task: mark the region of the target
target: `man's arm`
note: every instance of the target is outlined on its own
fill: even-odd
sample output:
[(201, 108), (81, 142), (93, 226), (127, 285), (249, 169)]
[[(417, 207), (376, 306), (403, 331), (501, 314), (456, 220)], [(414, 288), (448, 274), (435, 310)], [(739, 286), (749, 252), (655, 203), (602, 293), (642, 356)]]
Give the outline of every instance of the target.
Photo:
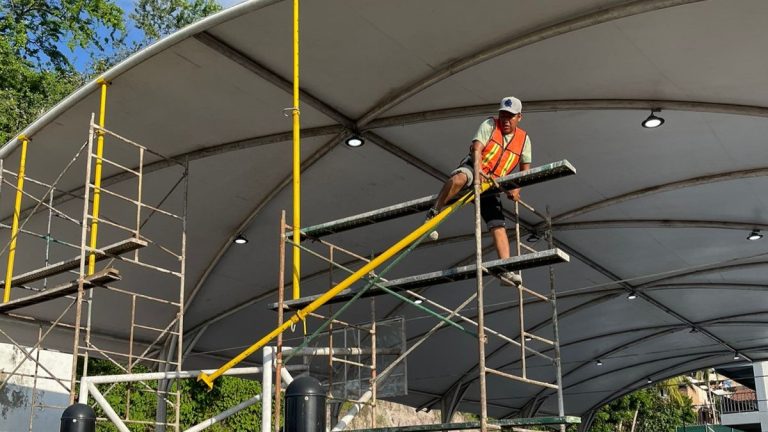
[[(515, 201), (519, 201), (520, 199), (520, 188), (514, 188), (516, 189), (509, 190), (507, 191), (507, 195), (509, 199), (511, 199)], [(520, 163), (519, 167), (519, 171), (522, 172), (527, 170), (530, 169), (530, 163)]]

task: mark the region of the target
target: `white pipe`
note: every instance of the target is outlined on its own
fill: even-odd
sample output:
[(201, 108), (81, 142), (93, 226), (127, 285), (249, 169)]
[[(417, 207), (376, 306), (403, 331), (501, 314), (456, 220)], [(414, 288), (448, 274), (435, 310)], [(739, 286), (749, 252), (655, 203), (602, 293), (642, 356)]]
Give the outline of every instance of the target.
[(197, 432), (203, 430), (224, 419), (248, 407), (261, 400), (261, 395), (257, 395), (253, 397), (208, 419), (184, 431), (185, 432)]
[(103, 396), (98, 390), (93, 383), (86, 383), (92, 396), (103, 410), (107, 416), (117, 428), (121, 432), (131, 432), (130, 430), (122, 421)]
[(262, 432), (271, 432), (272, 410), (272, 375), (273, 347), (269, 346), (265, 346), (263, 349), (263, 360), (262, 364), (263, 368), (262, 389)]
[[(216, 371), (212, 369), (207, 370), (179, 371), (133, 374), (91, 376), (83, 377), (81, 383), (79, 399), (79, 403), (87, 403), (89, 392), (88, 383), (99, 384), (126, 382), (148, 381), (164, 379), (184, 379), (195, 378), (202, 372), (210, 374)], [(223, 374), (226, 375), (251, 375), (261, 373), (262, 367), (243, 367), (230, 369)], [(289, 370), (306, 370), (306, 365), (293, 365), (282, 367), (286, 374), (290, 377)]]
[(358, 413), (362, 410), (363, 405), (371, 399), (372, 395), (372, 391), (368, 390), (356, 401), (350, 409), (344, 416), (331, 430), (331, 432), (339, 432), (345, 430)]
[(292, 376), (289, 371), (287, 367), (283, 366), (281, 369), (281, 376), (286, 385), (286, 386), (291, 384), (294, 378)]

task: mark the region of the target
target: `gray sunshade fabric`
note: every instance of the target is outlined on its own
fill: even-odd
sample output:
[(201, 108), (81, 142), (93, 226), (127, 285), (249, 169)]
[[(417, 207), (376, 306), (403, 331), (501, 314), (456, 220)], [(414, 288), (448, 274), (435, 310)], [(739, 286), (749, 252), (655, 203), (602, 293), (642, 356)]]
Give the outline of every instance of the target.
[[(423, 0), (419, 1), (306, 1), (302, 9), (302, 88), (308, 95), (301, 104), (303, 135), (302, 224), (316, 224), (432, 194), (465, 153), (480, 120), (493, 114), (500, 97), (514, 95), (524, 100), (523, 126), (534, 140), (534, 166), (567, 158), (578, 170), (578, 176), (526, 188), (522, 198), (543, 212), (548, 206), (555, 222), (555, 236), (572, 261), (557, 268), (566, 413), (580, 415), (647, 382), (701, 367), (733, 363), (733, 349), (754, 360), (766, 359), (765, 241), (745, 241), (751, 228), (767, 229), (765, 142), (768, 89), (765, 22), (768, 6), (764, 1), (583, 1), (551, 0), (536, 2)], [(186, 360), (185, 368), (216, 367), (273, 328), (277, 317), (265, 307), (276, 300), (279, 214), (290, 207), (290, 119), (282, 115), (292, 98), (284, 87), (291, 77), (290, 2), (252, 0), (171, 36), (105, 74), (111, 82), (106, 127), (164, 154), (191, 158), (186, 331), (205, 329)], [(399, 400), (414, 406), (439, 407), (439, 397), (463, 380), (471, 386), (459, 410), (477, 410), (475, 340), (443, 330), (409, 358), (409, 395)], [(97, 107), (96, 85), (91, 83), (24, 131), (31, 136), (28, 175), (41, 178), (57, 170), (86, 138), (88, 117)], [(495, 378), (489, 382), (490, 416), (517, 416), (524, 407), (543, 414), (557, 411), (551, 392)], [(364, 255), (383, 250), (424, 219), (420, 214), (328, 237), (333, 242)], [(472, 240), (419, 248), (390, 274), (393, 278), (445, 269), (472, 257)], [(517, 332), (509, 292), (496, 284), (488, 287), (489, 325)], [(379, 316), (404, 315), (410, 339), (432, 326), (419, 312), (382, 297), (376, 304)], [(94, 314), (94, 333), (108, 345), (126, 339), (128, 330), (110, 324), (109, 310), (126, 307), (117, 303)], [(313, 295), (328, 287), (327, 265), (306, 257), (302, 295)], [(472, 281), (451, 283), (425, 293), (448, 305), (456, 305), (474, 290)], [(440, 227), (443, 238), (471, 234), (472, 212), (465, 210)], [(175, 177), (162, 168), (146, 176), (148, 199), (158, 199)], [(535, 303), (526, 313), (526, 324), (547, 335), (549, 310)], [(347, 127), (359, 128), (368, 138), (365, 146), (352, 150), (339, 143)], [(525, 283), (543, 292), (549, 283), (547, 269), (525, 271)], [(38, 329), (3, 319), (3, 326), (24, 341), (32, 341)], [(639, 127), (652, 108), (661, 108), (666, 123), (656, 131)], [(512, 363), (516, 354), (508, 347), (488, 356), (494, 368)], [(13, 141), (0, 150), (6, 168), (15, 169), (19, 156)], [(361, 322), (369, 319), (367, 303), (354, 306), (344, 320)], [(20, 249), (18, 273), (40, 264)], [(63, 332), (50, 341), (53, 347), (66, 350), (71, 336)], [(230, 246), (229, 238), (242, 231), (251, 241), (244, 247)], [(41, 318), (54, 315), (54, 305), (33, 309)], [(646, 297), (627, 301), (628, 289), (638, 289)], [(538, 216), (522, 213), (529, 226), (542, 223)], [(7, 218), (11, 211), (5, 195), (1, 213)], [(83, 184), (75, 178), (62, 186), (72, 189)], [(270, 70), (278, 80), (256, 74), (261, 69)], [(491, 340), (489, 354), (502, 345)]]

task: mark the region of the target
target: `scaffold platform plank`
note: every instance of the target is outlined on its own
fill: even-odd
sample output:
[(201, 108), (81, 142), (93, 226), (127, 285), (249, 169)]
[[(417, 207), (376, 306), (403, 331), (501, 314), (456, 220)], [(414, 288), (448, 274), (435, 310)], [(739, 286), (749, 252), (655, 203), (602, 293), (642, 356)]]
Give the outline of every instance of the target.
[[(480, 421), (456, 423), (445, 423), (392, 427), (361, 429), (353, 429), (348, 432), (429, 432), (459, 430), (480, 429)], [(488, 419), (489, 426), (495, 426), (499, 427), (503, 430), (524, 426), (537, 426), (560, 425), (580, 424), (582, 420), (578, 417), (572, 416), (565, 416), (561, 417), (546, 417), (524, 418), (496, 420)]]
[[(15, 276), (12, 280), (11, 286), (17, 286), (39, 280), (69, 271), (77, 269), (80, 264), (80, 257), (79, 255), (71, 259), (52, 264), (48, 266)], [(129, 252), (147, 246), (148, 242), (135, 238), (131, 238), (100, 248), (100, 251), (95, 252), (96, 261), (100, 261), (111, 257)], [(6, 282), (0, 281), (0, 287), (4, 287)]]
[[(0, 314), (6, 313), (16, 309), (25, 307), (73, 294), (77, 292), (79, 281), (74, 280), (32, 295), (4, 303), (0, 305)], [(120, 280), (119, 270), (112, 268), (107, 268), (85, 278), (83, 282), (84, 289), (90, 289), (97, 286), (102, 286), (109, 283), (115, 282)]]
[[(311, 238), (318, 238), (364, 226), (414, 214), (428, 210), (436, 198), (436, 194), (421, 198), (382, 208), (302, 229), (302, 235)], [(503, 187), (523, 187), (575, 174), (577, 170), (566, 160), (565, 160), (533, 168), (526, 171), (514, 173), (496, 180)], [(290, 238), (292, 233), (285, 234)]]
[[(392, 280), (381, 282), (381, 285), (394, 291), (400, 291), (413, 289), (469, 279), (476, 277), (476, 266), (473, 264), (440, 271), (433, 272)], [(485, 262), (482, 266), (494, 275), (510, 271), (516, 271), (569, 261), (570, 257), (559, 249), (555, 248), (548, 250)], [(343, 290), (325, 304), (332, 304), (347, 301), (360, 291), (364, 286), (360, 286)], [(315, 295), (292, 300), (286, 300), (284, 304), (286, 309), (300, 309), (320, 297), (322, 295)], [(386, 294), (380, 287), (373, 286), (362, 296), (367, 297)], [(271, 303), (268, 307), (276, 311), (279, 307), (278, 303)]]

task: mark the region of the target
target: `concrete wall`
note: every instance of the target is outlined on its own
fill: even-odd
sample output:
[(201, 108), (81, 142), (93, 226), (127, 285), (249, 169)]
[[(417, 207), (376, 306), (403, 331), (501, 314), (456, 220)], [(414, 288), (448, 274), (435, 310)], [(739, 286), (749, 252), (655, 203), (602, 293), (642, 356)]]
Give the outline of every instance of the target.
[(9, 374), (21, 363), (21, 366), (14, 376), (10, 377), (7, 385), (0, 390), (0, 432), (55, 431), (59, 430), (61, 414), (68, 404), (69, 398), (68, 390), (72, 367), (72, 355), (42, 350), (28, 350), (26, 351), (65, 385), (63, 386), (51, 378), (49, 374), (34, 362), (28, 359), (21, 350), (10, 344), (0, 344), (0, 383), (5, 381)]

